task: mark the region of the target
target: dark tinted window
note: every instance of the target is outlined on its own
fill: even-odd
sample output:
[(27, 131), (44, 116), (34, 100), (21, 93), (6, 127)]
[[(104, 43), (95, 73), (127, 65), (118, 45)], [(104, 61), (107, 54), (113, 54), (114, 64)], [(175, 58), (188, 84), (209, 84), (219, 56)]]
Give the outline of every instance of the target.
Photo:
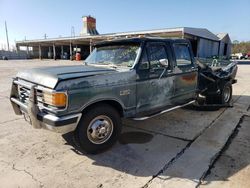
[(174, 44), (174, 49), (176, 58), (177, 66), (188, 65), (192, 64), (191, 57), (188, 45), (186, 44)]

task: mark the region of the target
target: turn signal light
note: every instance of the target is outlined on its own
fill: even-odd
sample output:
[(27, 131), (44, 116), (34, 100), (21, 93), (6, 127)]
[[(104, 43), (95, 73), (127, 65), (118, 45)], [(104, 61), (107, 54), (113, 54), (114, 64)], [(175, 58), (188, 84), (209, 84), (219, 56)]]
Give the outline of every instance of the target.
[(50, 105), (58, 107), (66, 107), (67, 103), (67, 97), (66, 93), (62, 92), (55, 92), (49, 93), (46, 92), (43, 94), (43, 98), (44, 102)]

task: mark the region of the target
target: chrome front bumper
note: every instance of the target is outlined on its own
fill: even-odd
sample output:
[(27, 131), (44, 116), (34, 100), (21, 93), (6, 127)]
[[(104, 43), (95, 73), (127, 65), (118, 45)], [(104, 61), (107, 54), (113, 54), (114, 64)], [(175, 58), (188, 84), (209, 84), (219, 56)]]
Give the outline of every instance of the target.
[(58, 116), (51, 114), (45, 113), (39, 110), (38, 106), (37, 106), (34, 101), (35, 96), (34, 87), (31, 87), (31, 90), (29, 100), (29, 104), (27, 105), (21, 102), (18, 97), (17, 84), (16, 86), (13, 82), (12, 86), (10, 98), (11, 103), (14, 110), (17, 115), (22, 115), (23, 113), (26, 118), (25, 119), (25, 120), (29, 119), (29, 122), (33, 127), (38, 129), (41, 128), (49, 130), (60, 133), (66, 133), (75, 130), (82, 115), (81, 113), (74, 114), (63, 116), (58, 117)]
[[(59, 117), (56, 116), (51, 114), (47, 114), (40, 112), (37, 113), (36, 116), (34, 114), (30, 114), (28, 110), (28, 107), (26, 106), (17, 99), (15, 98), (11, 98), (11, 100), (12, 106), (20, 110), (20, 114), (25, 114), (25, 116), (29, 115), (28, 116), (31, 120), (31, 121), (28, 122), (35, 128), (41, 128), (49, 130), (55, 132), (61, 133), (65, 133), (70, 132), (75, 130), (82, 115), (81, 113), (70, 115)], [(36, 122), (32, 121), (32, 118), (33, 115), (36, 120)], [(33, 125), (36, 124), (36, 126)]]

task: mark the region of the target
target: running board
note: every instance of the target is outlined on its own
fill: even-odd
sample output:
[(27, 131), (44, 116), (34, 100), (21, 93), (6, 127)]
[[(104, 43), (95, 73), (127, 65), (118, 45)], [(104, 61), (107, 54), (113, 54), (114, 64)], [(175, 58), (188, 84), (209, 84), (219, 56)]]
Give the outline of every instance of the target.
[(134, 120), (139, 121), (144, 120), (155, 117), (156, 116), (160, 115), (164, 113), (169, 112), (173, 110), (187, 106), (196, 102), (195, 101), (194, 99), (193, 101), (191, 101), (185, 104), (176, 106), (174, 107), (160, 112), (152, 115), (150, 116), (141, 117), (135, 118), (131, 118)]

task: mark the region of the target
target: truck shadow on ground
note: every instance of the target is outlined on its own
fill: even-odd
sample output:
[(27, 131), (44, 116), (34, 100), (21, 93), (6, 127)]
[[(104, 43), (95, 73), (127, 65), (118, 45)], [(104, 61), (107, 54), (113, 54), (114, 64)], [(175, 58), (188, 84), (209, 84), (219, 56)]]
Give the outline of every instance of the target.
[[(91, 164), (100, 167), (108, 167), (117, 171), (114, 174), (119, 172), (128, 174), (139, 177), (153, 177), (161, 173), (165, 167), (174, 164), (177, 159), (189, 148), (193, 141), (194, 140), (186, 141), (167, 137), (167, 136), (156, 134), (142, 130), (135, 131), (127, 130), (122, 133), (118, 142), (113, 147), (106, 151), (97, 155), (90, 155), (81, 150), (79, 146), (75, 144), (73, 137), (73, 132), (62, 135), (67, 144), (72, 146), (72, 151), (79, 155), (84, 155), (94, 162)], [(227, 156), (223, 155), (231, 146), (241, 129), (243, 128), (240, 126), (235, 130), (235, 134), (230, 138), (222, 151), (216, 160), (219, 159), (223, 160), (223, 168), (226, 169), (217, 176), (216, 175), (209, 179), (208, 183), (212, 181), (217, 181), (219, 180), (224, 181), (241, 170), (249, 165), (250, 160), (237, 161), (238, 159), (242, 159), (242, 155), (249, 156), (250, 159), (250, 149), (246, 149), (246, 142), (241, 142), (242, 151), (237, 151), (234, 156)], [(201, 178), (196, 175), (191, 175), (187, 176), (180, 173), (174, 177), (168, 174), (168, 170), (166, 170), (162, 179), (167, 180), (173, 178), (189, 179), (196, 182)], [(250, 104), (250, 96), (241, 96), (241, 101), (248, 101)], [(207, 173), (208, 175), (217, 163), (217, 161), (214, 165), (211, 159), (211, 166)], [(186, 110), (195, 112), (198, 109), (186, 108), (184, 109)], [(250, 136), (244, 138), (248, 140), (248, 145), (250, 142)], [(234, 96), (235, 101), (240, 96)], [(194, 159), (186, 159), (191, 161)]]

